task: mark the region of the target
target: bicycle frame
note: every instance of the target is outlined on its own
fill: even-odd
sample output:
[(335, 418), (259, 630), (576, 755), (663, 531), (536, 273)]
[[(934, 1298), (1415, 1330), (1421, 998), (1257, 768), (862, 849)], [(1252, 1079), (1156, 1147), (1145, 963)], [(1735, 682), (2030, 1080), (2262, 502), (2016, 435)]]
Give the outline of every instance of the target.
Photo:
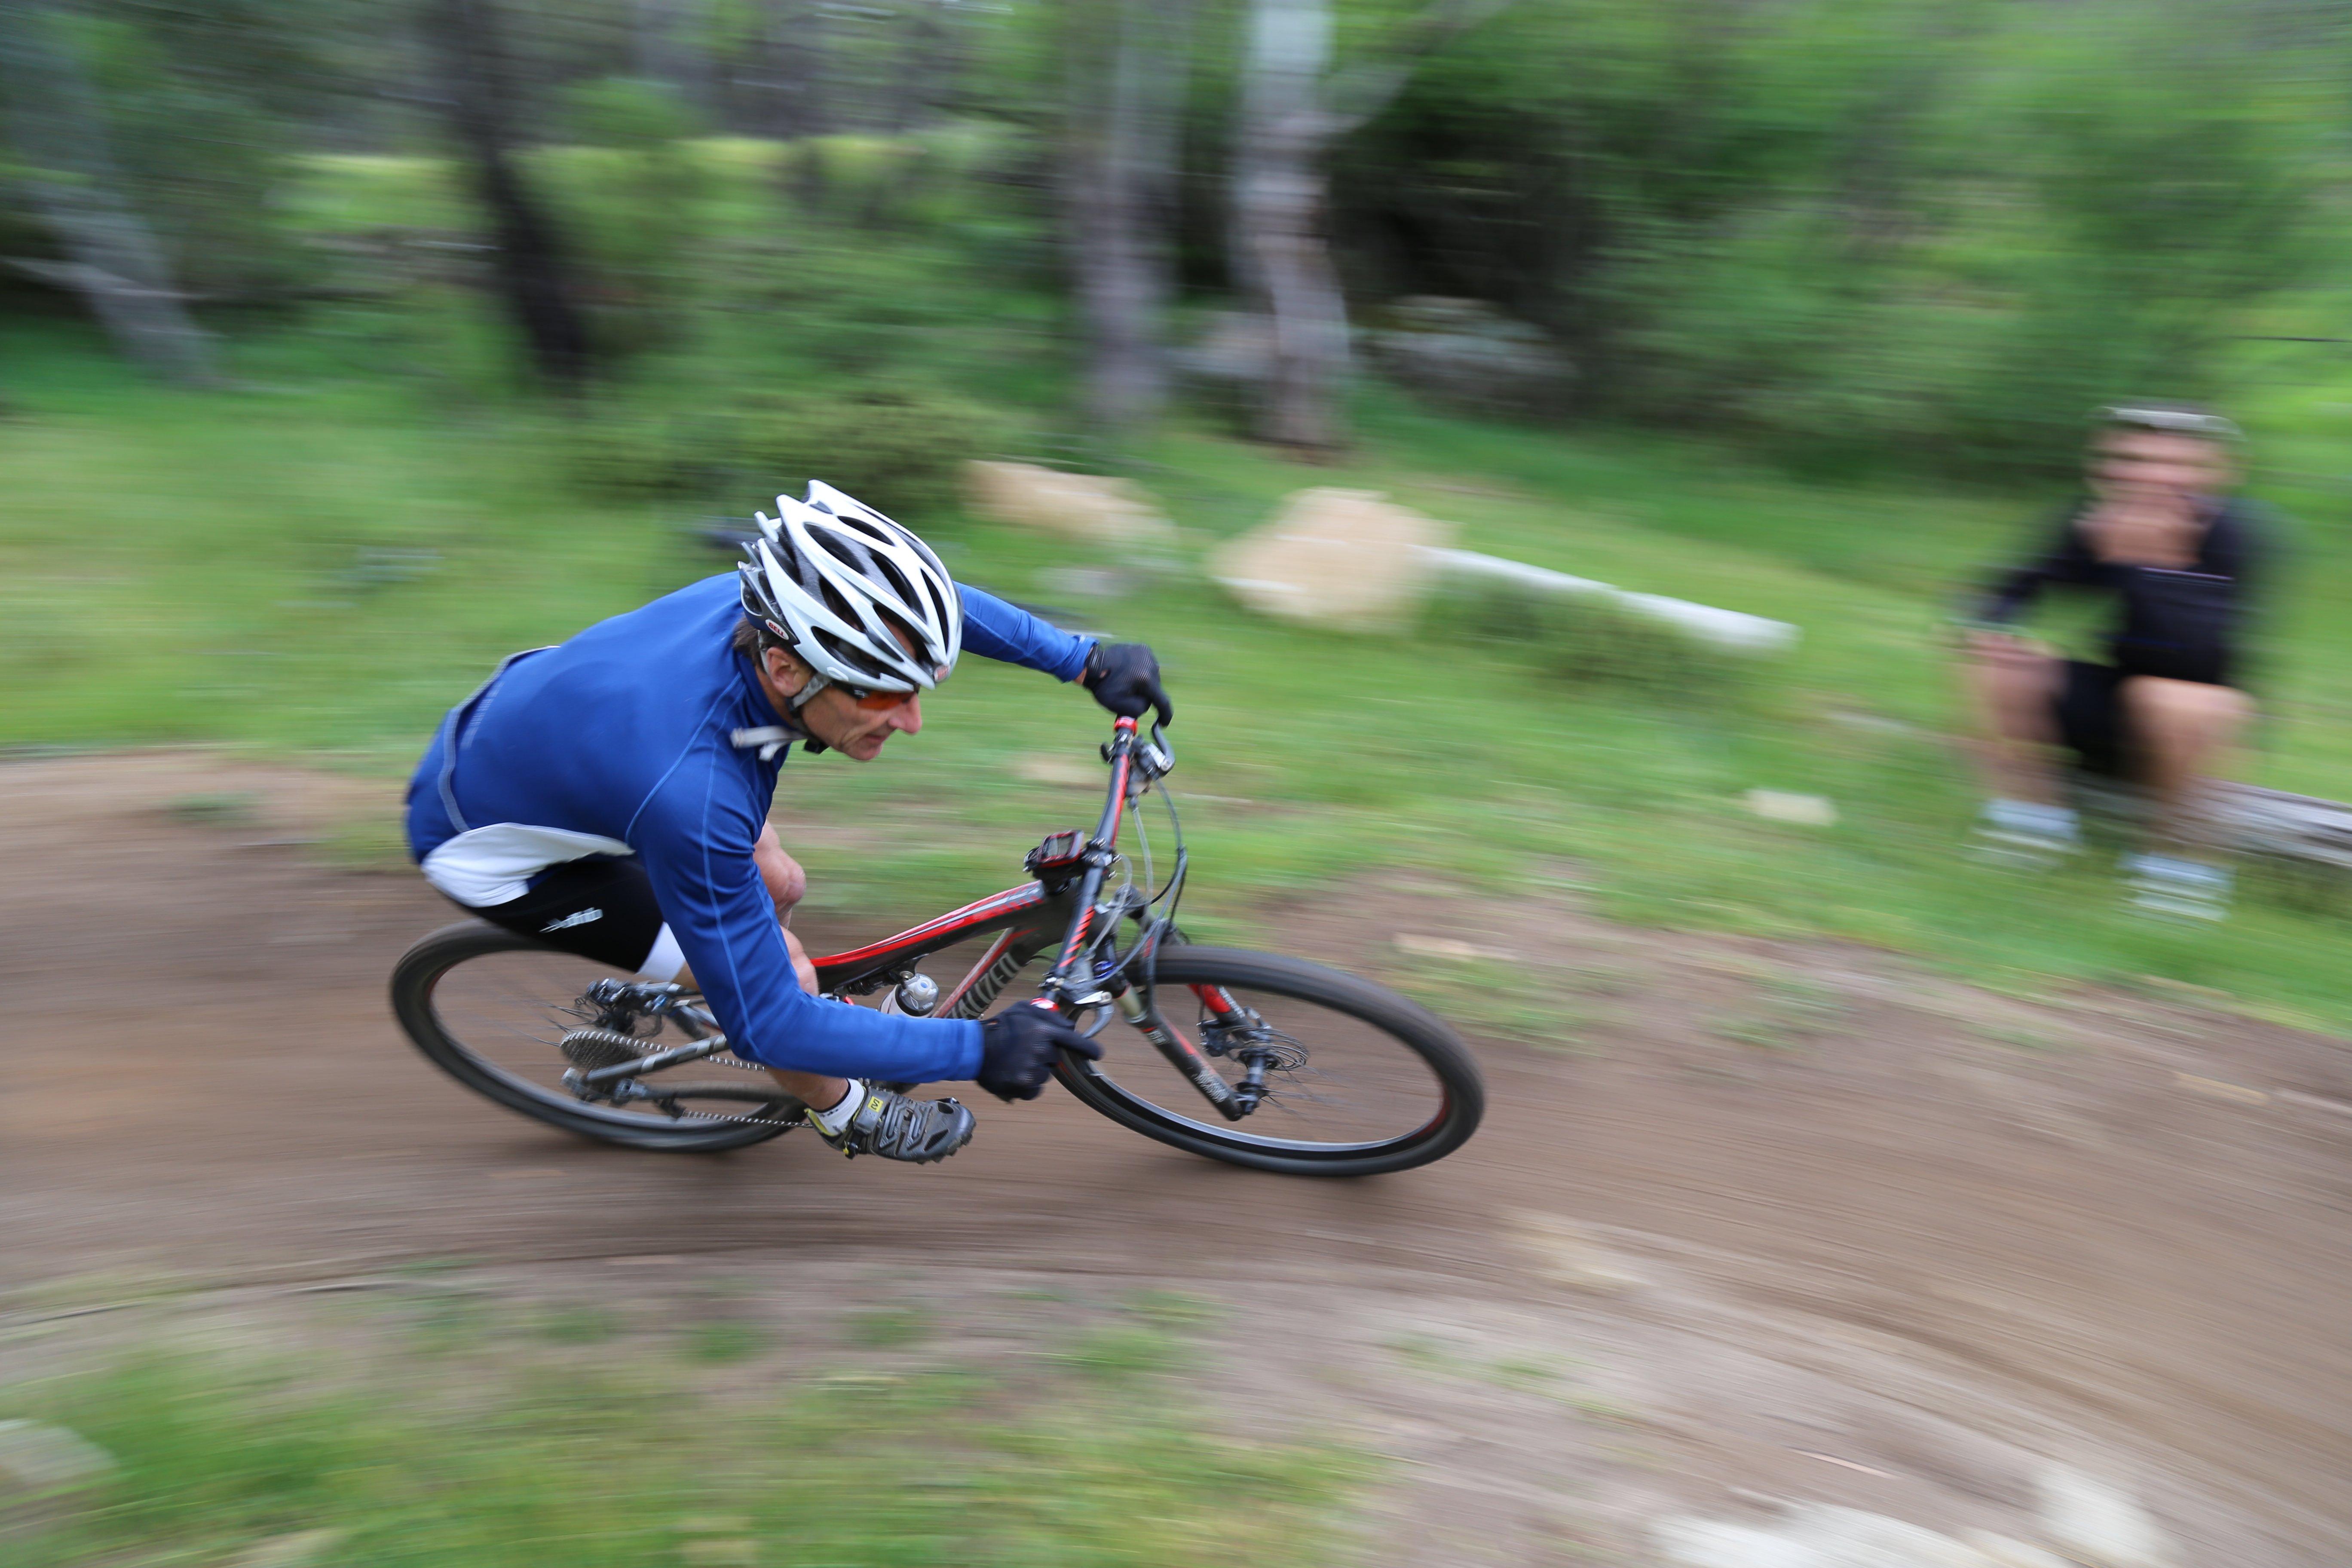
[[(1227, 1120), (1238, 1120), (1255, 1108), (1256, 1098), (1237, 1093), (1195, 1046), (1166, 1024), (1150, 1003), (1150, 951), (1164, 936), (1166, 921), (1147, 923), (1124, 959), (1108, 959), (1122, 918), (1141, 920), (1154, 900), (1127, 886), (1104, 895), (1128, 803), (1172, 768), (1173, 760), (1158, 731), (1145, 742), (1133, 718), (1119, 718), (1103, 752), (1111, 772), (1105, 804), (1094, 831), (1078, 850), (1036, 880), (1002, 891), (865, 947), (813, 959), (822, 993), (864, 994), (904, 979), (923, 957), (976, 936), (998, 933), (966, 973), (938, 1003), (932, 1016), (971, 1019), (981, 1017), (1024, 967), (1059, 942), (1060, 955), (1040, 983), (1040, 1000), (1074, 1018), (1090, 1010), (1115, 1006)], [(1220, 986), (1189, 986), (1221, 1025), (1239, 1025), (1250, 1017)], [(1169, 891), (1180, 889), (1187, 866), (1180, 841)], [(1066, 1057), (1056, 1073), (1096, 1069)], [(1144, 968), (1139, 984), (1126, 972), (1139, 959)]]

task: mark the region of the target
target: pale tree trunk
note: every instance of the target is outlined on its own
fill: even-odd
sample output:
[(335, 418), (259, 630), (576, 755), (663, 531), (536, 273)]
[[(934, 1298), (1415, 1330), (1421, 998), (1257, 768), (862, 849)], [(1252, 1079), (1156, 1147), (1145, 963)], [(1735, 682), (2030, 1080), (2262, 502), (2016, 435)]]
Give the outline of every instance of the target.
[(552, 220), (530, 191), (511, 153), (515, 137), (509, 115), (513, 99), (488, 0), (435, 0), (425, 17), (442, 62), (446, 110), (468, 165), (478, 195), (491, 219), (495, 274), (508, 310), (541, 378), (558, 387), (578, 387), (593, 368), (592, 341), (572, 275), (572, 258)]
[(1381, 111), (1404, 86), (1418, 58), (1510, 5), (1511, 0), (1440, 0), (1407, 26), (1381, 61), (1333, 73), (1331, 0), (1250, 0), (1240, 130), (1232, 166), (1230, 255), (1235, 287), (1264, 317), (1270, 353), (1259, 418), (1261, 438), (1307, 452), (1328, 451), (1345, 444), (1346, 433), (1339, 401), (1351, 360), (1346, 307), (1324, 230), (1327, 190), (1326, 156), (1331, 142)]
[(1323, 104), (1323, 79), (1330, 62), (1332, 22), (1328, 0), (1252, 0), (1245, 58), (1241, 122), (1233, 175), (1234, 247), (1241, 287), (1255, 299), (1267, 328), (1269, 360), (1260, 414), (1260, 435), (1275, 444), (1310, 450), (1336, 448), (1344, 440), (1338, 402), (1349, 362), (1347, 313), (1322, 229), (1325, 184), (1320, 158), (1337, 126)]
[(18, 267), (70, 287), (82, 295), (119, 349), (151, 372), (184, 384), (205, 385), (218, 383), (211, 340), (190, 318), (158, 243), (125, 195), (95, 91), (68, 47), (57, 37), (51, 7), (26, 0), (0, 0), (0, 90), (7, 100), (9, 131), (18, 154), (18, 177), (41, 220), (70, 259), (65, 265), (20, 261)]
[(1157, 415), (1167, 391), (1163, 317), (1173, 289), (1171, 242), (1180, 123), (1190, 56), (1190, 0), (1119, 0), (1106, 36), (1082, 32), (1074, 40), (1073, 141), (1066, 168), (1065, 205), (1087, 334), (1088, 403), (1094, 420), (1112, 431), (1131, 430)]

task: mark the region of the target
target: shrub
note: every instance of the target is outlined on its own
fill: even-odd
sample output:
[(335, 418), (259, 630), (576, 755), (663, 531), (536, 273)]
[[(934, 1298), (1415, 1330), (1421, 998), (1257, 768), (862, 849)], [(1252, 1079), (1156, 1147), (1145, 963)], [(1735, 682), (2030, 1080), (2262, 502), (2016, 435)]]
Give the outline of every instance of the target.
[(574, 431), (567, 463), (574, 481), (592, 490), (614, 495), (691, 497), (736, 511), (816, 477), (890, 514), (911, 520), (953, 504), (961, 465), (991, 449), (997, 421), (976, 403), (908, 382), (824, 383), (807, 391), (747, 394), (722, 410), (669, 410), (618, 397), (580, 422)]
[(1756, 661), (1710, 647), (1670, 626), (1601, 597), (1545, 593), (1499, 583), (1447, 583), (1431, 598), (1423, 614), (1425, 633), (1440, 639), (1496, 647), (1523, 660), (1543, 677), (1570, 684), (1614, 686), (1669, 706), (1721, 710), (1752, 704), (1759, 688)]
[(954, 504), (961, 465), (987, 452), (995, 422), (988, 411), (975, 403), (907, 381), (827, 385), (808, 393), (773, 394), (751, 402), (738, 417), (730, 464), (744, 479), (762, 485), (814, 476), (895, 516), (916, 516)]

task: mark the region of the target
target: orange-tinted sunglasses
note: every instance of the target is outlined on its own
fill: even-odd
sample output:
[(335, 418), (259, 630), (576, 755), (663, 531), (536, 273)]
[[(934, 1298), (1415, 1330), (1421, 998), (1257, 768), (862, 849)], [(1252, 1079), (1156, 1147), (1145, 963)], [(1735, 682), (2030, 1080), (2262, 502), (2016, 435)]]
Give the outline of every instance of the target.
[(912, 691), (868, 690), (845, 686), (841, 688), (850, 696), (856, 706), (864, 710), (878, 712), (887, 711), (903, 704), (918, 695)]

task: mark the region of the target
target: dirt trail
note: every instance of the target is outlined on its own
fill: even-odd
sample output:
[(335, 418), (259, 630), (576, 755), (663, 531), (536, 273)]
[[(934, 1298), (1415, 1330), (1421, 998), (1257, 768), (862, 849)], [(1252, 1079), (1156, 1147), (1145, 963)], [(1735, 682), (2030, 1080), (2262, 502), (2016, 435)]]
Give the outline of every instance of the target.
[[(1669, 1510), (1762, 1518), (1761, 1497), (1839, 1502), (1933, 1527), (2035, 1535), (2034, 1467), (2055, 1458), (2134, 1489), (2191, 1562), (2246, 1567), (2352, 1562), (2352, 1057), (2336, 1042), (2133, 995), (2034, 1006), (1930, 979), (1877, 953), (1655, 936), (1548, 910), (1539, 937), (1482, 929), (1474, 901), (1391, 881), (1281, 914), (1286, 946), (1354, 967), (1394, 968), (1399, 932), (1467, 943), (1599, 983), (1575, 1053), (1480, 1040), (1494, 1097), (1487, 1127), (1465, 1152), (1432, 1170), (1349, 1184), (1280, 1181), (1202, 1163), (1128, 1135), (1062, 1097), (985, 1111), (979, 1142), (942, 1168), (845, 1163), (797, 1136), (715, 1159), (638, 1156), (574, 1143), (463, 1095), (401, 1042), (383, 1000), (393, 957), (449, 912), (413, 878), (322, 870), (294, 840), (383, 797), (380, 788), (172, 752), (0, 765), (0, 971), (10, 989), (11, 1096), (0, 1147), (0, 1329), (23, 1328), (160, 1274), (236, 1292), (366, 1274), (404, 1259), (461, 1259), (515, 1290), (667, 1289), (720, 1266), (801, 1313), (857, 1296), (913, 1244), (935, 1268), (927, 1288), (974, 1300), (1045, 1275), (1100, 1290), (1178, 1282), (1235, 1307), (1206, 1382), (1243, 1419), (1324, 1424), (1412, 1463), (1388, 1500), (1394, 1562), (1649, 1561), (1645, 1522)], [(1544, 1359), (1578, 1365), (1580, 1394), (1564, 1404), (1509, 1368)], [(251, 797), (203, 821), (167, 808), (194, 795)]]

